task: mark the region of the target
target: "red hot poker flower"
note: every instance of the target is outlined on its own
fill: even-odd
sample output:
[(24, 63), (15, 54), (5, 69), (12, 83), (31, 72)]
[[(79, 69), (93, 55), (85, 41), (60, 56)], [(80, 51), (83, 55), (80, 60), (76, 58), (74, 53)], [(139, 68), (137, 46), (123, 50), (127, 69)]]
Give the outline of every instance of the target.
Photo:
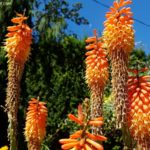
[(81, 149), (88, 150), (103, 150), (103, 146), (99, 143), (96, 141), (105, 141), (108, 139), (105, 137), (100, 135), (96, 135), (89, 133), (87, 128), (92, 125), (93, 126), (101, 126), (103, 123), (103, 118), (101, 117), (96, 118), (92, 120), (87, 119), (82, 110), (82, 106), (80, 104), (78, 107), (78, 115), (77, 117), (72, 114), (69, 114), (68, 117), (73, 121), (80, 125), (82, 129), (75, 132), (76, 133), (71, 134), (69, 138), (67, 139), (61, 139), (58, 141), (62, 144), (61, 148), (64, 150), (83, 150)]

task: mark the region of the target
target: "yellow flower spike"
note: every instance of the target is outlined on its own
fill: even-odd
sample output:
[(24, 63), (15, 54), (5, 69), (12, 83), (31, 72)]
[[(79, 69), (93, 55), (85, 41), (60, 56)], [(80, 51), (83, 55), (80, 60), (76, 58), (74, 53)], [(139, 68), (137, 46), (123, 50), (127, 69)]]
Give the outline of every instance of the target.
[(33, 98), (29, 101), (29, 105), (27, 110), (28, 110), (26, 118), (25, 128), (25, 132), (24, 132), (26, 140), (29, 144), (29, 150), (33, 150), (36, 146), (37, 149), (40, 149), (40, 145), (46, 134), (46, 128), (47, 112), (48, 112), (44, 102), (40, 102), (40, 101)]

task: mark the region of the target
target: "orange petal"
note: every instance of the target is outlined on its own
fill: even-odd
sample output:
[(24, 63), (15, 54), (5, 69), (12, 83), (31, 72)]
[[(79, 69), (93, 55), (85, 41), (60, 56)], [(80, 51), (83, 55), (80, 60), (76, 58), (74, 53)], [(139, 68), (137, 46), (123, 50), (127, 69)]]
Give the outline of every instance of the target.
[(81, 135), (83, 131), (84, 130), (79, 130), (74, 133), (70, 135), (70, 138), (75, 139), (81, 137)]
[(88, 43), (95, 42), (96, 41), (96, 37), (90, 37), (84, 42)]
[(103, 146), (100, 144), (92, 140), (87, 138), (86, 141), (86, 142), (90, 144), (95, 148), (99, 150), (104, 150)]
[(89, 51), (84, 54), (87, 56), (92, 55), (96, 53), (96, 50), (91, 50), (93, 51)]
[(82, 148), (84, 146), (85, 142), (85, 138), (81, 138), (79, 146), (80, 145)]
[(84, 147), (85, 149), (86, 150), (93, 150), (90, 146), (89, 144), (88, 146), (87, 142)]
[(95, 120), (97, 121), (92, 120), (90, 121), (89, 121), (88, 125), (99, 126), (101, 126), (103, 123), (103, 121), (101, 121), (97, 120), (99, 121)]
[(86, 50), (90, 50), (96, 48), (95, 44), (88, 44), (90, 45), (86, 46)]
[(76, 142), (79, 140), (73, 139), (69, 139), (71, 138), (67, 139), (61, 139), (60, 138), (59, 143), (63, 144), (67, 143)]
[(69, 114), (68, 117), (73, 121), (81, 125), (83, 125), (83, 122), (73, 115), (71, 114)]
[(61, 146), (62, 149), (66, 150), (71, 148), (79, 144), (79, 141), (75, 142), (67, 143)]
[(150, 81), (150, 76), (141, 76), (140, 79), (140, 83), (141, 81), (144, 82)]
[(122, 7), (124, 2), (124, 0), (120, 0), (119, 6)]
[(114, 3), (114, 8), (117, 9), (119, 8), (119, 6), (118, 2), (114, 1), (113, 5)]
[(87, 137), (94, 140), (106, 141), (108, 139), (104, 136), (98, 135), (94, 135), (88, 132), (86, 132)]
[(124, 1), (123, 6), (127, 5), (132, 4), (132, 0), (126, 0), (128, 1)]
[(28, 19), (28, 17), (19, 17), (11, 19), (12, 22), (15, 23), (22, 23), (23, 21)]
[(7, 30), (10, 31), (15, 31), (20, 29), (20, 26), (16, 25), (18, 26), (11, 26), (7, 27)]

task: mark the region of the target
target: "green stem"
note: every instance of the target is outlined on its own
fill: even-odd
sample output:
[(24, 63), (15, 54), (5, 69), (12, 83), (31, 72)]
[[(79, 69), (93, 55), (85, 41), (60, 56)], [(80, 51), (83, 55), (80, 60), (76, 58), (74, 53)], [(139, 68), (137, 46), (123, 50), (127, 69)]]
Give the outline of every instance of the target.
[(125, 123), (122, 128), (123, 137), (124, 145), (124, 150), (133, 150), (136, 145), (136, 143), (131, 136), (131, 135), (128, 127)]

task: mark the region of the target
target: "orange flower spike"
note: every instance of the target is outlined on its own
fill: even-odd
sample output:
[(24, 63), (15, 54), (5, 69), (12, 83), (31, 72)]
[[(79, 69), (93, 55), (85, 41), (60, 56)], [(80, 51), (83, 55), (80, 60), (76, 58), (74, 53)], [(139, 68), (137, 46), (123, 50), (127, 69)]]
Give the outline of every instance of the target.
[[(86, 76), (85, 74), (86, 82), (87, 84), (90, 89), (91, 95), (91, 117), (92, 119), (96, 117), (97, 116), (102, 116), (102, 111), (103, 93), (104, 87), (108, 79), (109, 74), (108, 73), (108, 62), (106, 56), (107, 55), (105, 51), (103, 41), (102, 43), (102, 38), (98, 38), (98, 35), (96, 30), (93, 31), (94, 36), (87, 39), (86, 41), (88, 44), (89, 45), (85, 47), (87, 51), (85, 55), (87, 56), (85, 61), (86, 65)], [(96, 127), (94, 132), (97, 132), (101, 129), (96, 130)]]
[(86, 40), (87, 43), (91, 43), (87, 46), (86, 45), (86, 50), (88, 50), (85, 55), (87, 56), (86, 61), (87, 68), (86, 69), (86, 79), (87, 83), (90, 88), (96, 84), (100, 86), (103, 86), (107, 80), (108, 78), (108, 74), (107, 70), (108, 68), (108, 64), (106, 56), (106, 53), (104, 49), (103, 51), (103, 44), (100, 40), (102, 39), (97, 37), (97, 32), (98, 31), (94, 30), (94, 37), (91, 37)]
[(32, 31), (27, 24), (24, 23), (25, 19), (26, 21), (27, 19), (28, 18), (20, 14), (17, 14), (17, 17), (10, 20), (13, 21), (11, 22), (18, 24), (13, 26), (7, 27), (7, 30), (10, 32), (5, 36), (9, 38), (6, 39), (5, 45), (7, 53), (8, 53), (7, 56), (9, 59), (12, 58), (16, 61), (21, 64), (24, 64), (28, 58), (30, 53), (30, 47), (31, 43), (32, 35), (31, 36)]
[[(83, 149), (83, 150), (91, 150), (92, 149), (92, 150), (97, 150), (100, 149), (101, 150), (102, 146), (100, 144), (96, 143), (95, 141), (99, 140), (99, 141), (105, 141), (107, 138), (103, 136), (100, 136), (100, 135), (94, 135), (88, 132), (87, 131), (88, 128), (87, 128), (88, 127), (88, 125), (95, 125), (98, 126), (98, 125), (101, 125), (103, 121), (103, 118), (102, 117), (97, 117), (97, 118), (95, 118), (93, 120), (89, 120), (89, 118), (84, 118), (84, 114), (86, 112), (86, 113), (88, 113), (89, 111), (87, 111), (88, 110), (88, 105), (87, 105), (86, 100), (83, 106), (84, 106), (84, 109), (82, 110), (82, 107), (81, 104), (78, 105), (78, 117), (76, 117), (74, 115), (70, 114), (68, 116), (72, 121), (75, 121), (77, 123), (81, 125), (82, 124), (82, 129), (81, 130), (79, 130), (74, 133), (70, 135), (70, 137), (68, 139), (61, 139), (61, 140), (59, 140), (59, 141), (62, 145), (61, 148), (65, 150), (69, 150), (70, 149), (70, 150), (82, 150)], [(80, 118), (84, 118), (84, 119), (80, 119)], [(87, 110), (85, 110), (85, 107)], [(84, 113), (83, 110), (85, 111)], [(88, 138), (89, 140), (87, 140)], [(90, 139), (92, 139), (91, 141)], [(86, 116), (87, 114), (85, 115)], [(92, 141), (95, 140), (95, 141)]]
[[(125, 6), (132, 3), (132, 1), (128, 0), (123, 0), (119, 2), (119, 3), (115, 1), (114, 4), (114, 6), (110, 8), (110, 12), (106, 13), (106, 17), (107, 19), (104, 24), (105, 26), (105, 28), (103, 34), (104, 41), (108, 47), (108, 49), (111, 53), (112, 50), (119, 49), (123, 48), (125, 52), (129, 52), (133, 49), (134, 43), (134, 32), (132, 28), (133, 21), (132, 17), (132, 13), (130, 7), (126, 8), (122, 6)], [(120, 34), (122, 30), (123, 34)], [(128, 44), (128, 45), (126, 44), (127, 42)], [(129, 37), (131, 38), (128, 38)]]
[[(128, 82), (128, 111), (129, 109), (127, 116), (128, 123), (131, 134), (134, 138), (136, 141), (137, 139), (139, 146), (140, 144), (142, 148), (147, 147), (149, 147), (150, 143), (149, 144), (150, 132), (146, 129), (149, 129), (150, 127), (150, 123), (149, 118), (150, 114), (149, 109), (150, 111), (150, 87), (146, 85), (150, 84), (150, 76), (140, 76), (139, 73), (146, 71), (148, 70), (145, 68), (138, 70), (131, 70), (129, 71), (133, 73), (133, 76), (130, 76), (130, 82)], [(137, 82), (133, 82), (135, 81), (135, 78)], [(132, 81), (131, 78), (131, 77), (133, 77)]]
[(41, 142), (44, 138), (46, 134), (46, 128), (47, 112), (48, 112), (44, 102), (39, 102), (39, 100), (37, 100), (33, 98), (32, 98), (30, 102), (29, 100), (29, 105), (27, 110), (28, 110), (26, 119), (25, 128), (25, 135), (26, 141), (30, 142), (37, 141), (40, 143), (41, 143)]
[(5, 51), (7, 52), (6, 56), (8, 57), (8, 83), (7, 87), (6, 104), (9, 123), (8, 133), (8, 137), (10, 142), (10, 149), (14, 149), (14, 146), (17, 150), (18, 148), (17, 132), (18, 134), (17, 127), (18, 123), (17, 114), (19, 108), (20, 84), (20, 83), (24, 69), (25, 62), (26, 62), (29, 56), (30, 52), (30, 48), (32, 37), (32, 31), (27, 24), (23, 22), (28, 19), (24, 15), (18, 14), (17, 13), (17, 17), (10, 20), (16, 25), (8, 27), (7, 28), (8, 33), (6, 34), (5, 45)]
[(104, 23), (103, 40), (107, 48), (108, 56), (109, 56), (111, 60), (112, 72), (112, 86), (115, 103), (116, 117), (116, 127), (118, 128), (122, 128), (125, 121), (126, 106), (127, 98), (128, 100), (127, 91), (127, 82), (128, 74), (127, 70), (128, 66), (128, 60), (130, 52), (133, 50), (134, 44), (134, 37), (133, 22), (132, 13), (130, 8), (126, 8), (126, 5), (130, 4), (132, 2), (129, 0), (122, 0), (118, 2), (114, 2), (113, 7), (111, 7), (109, 11), (106, 15), (106, 20)]

